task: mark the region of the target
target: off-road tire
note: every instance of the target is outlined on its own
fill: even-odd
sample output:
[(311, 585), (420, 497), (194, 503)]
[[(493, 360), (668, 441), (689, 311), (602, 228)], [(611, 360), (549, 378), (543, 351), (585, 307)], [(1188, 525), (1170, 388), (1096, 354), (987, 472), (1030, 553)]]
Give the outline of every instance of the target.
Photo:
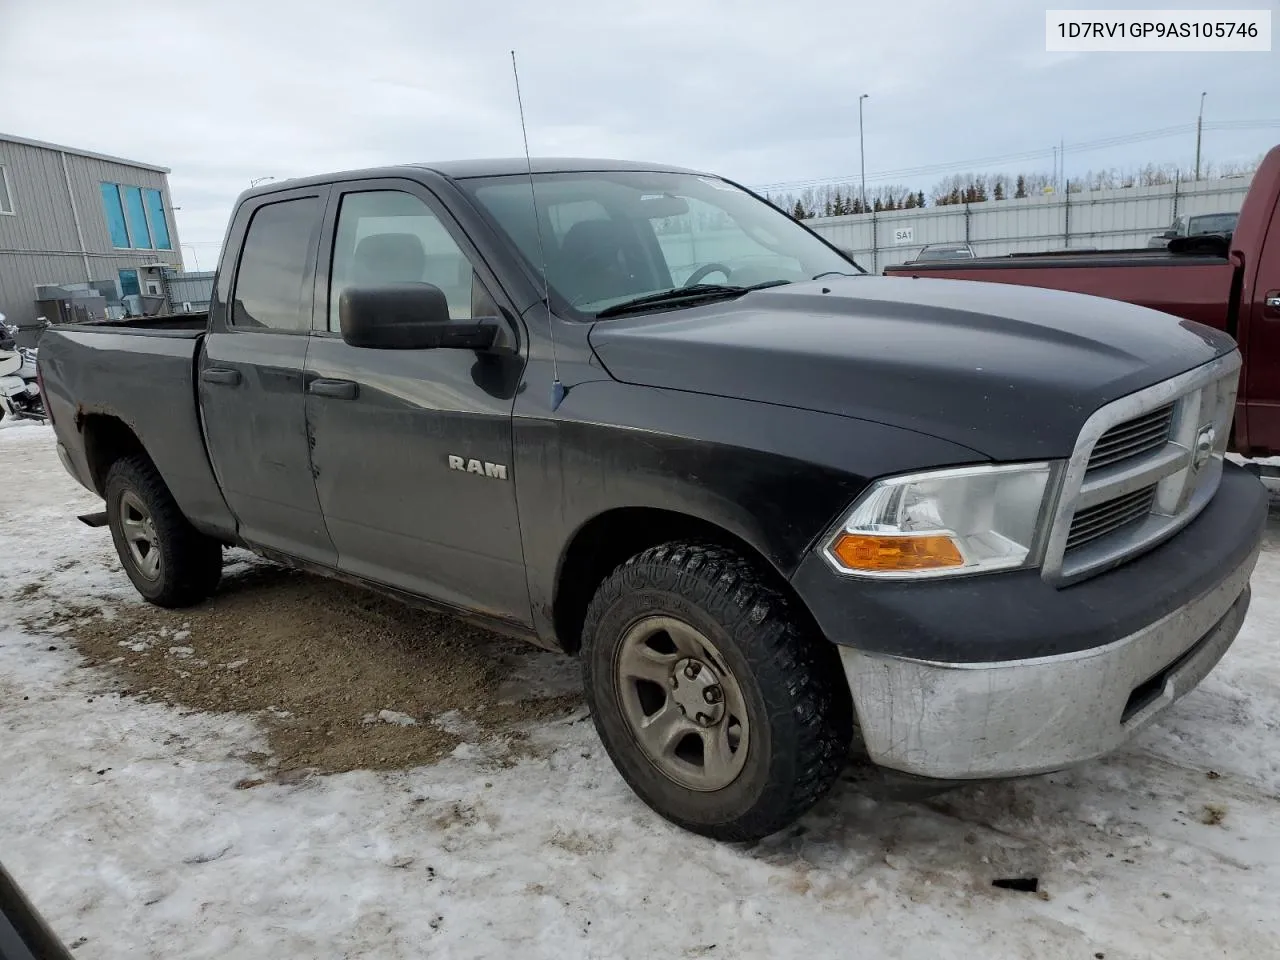
[[(836, 650), (780, 590), (772, 587), (753, 565), (728, 548), (692, 542), (674, 542), (647, 549), (616, 569), (599, 587), (586, 613), (581, 651), (585, 692), (598, 734), (621, 775), (641, 799), (663, 817), (688, 830), (722, 841), (748, 841), (762, 838), (793, 823), (827, 793), (848, 760), (854, 725), (851, 698)], [(675, 617), (707, 636), (722, 654), (741, 689), (751, 727), (746, 763), (733, 783), (712, 792), (694, 791), (675, 782), (644, 754), (620, 704), (615, 657), (630, 627), (653, 615)]]
[[(114, 461), (108, 472), (105, 493), (107, 515), (113, 541), (125, 572), (144, 599), (160, 607), (175, 608), (193, 605), (208, 597), (216, 589), (222, 571), (222, 547), (218, 542), (196, 530), (185, 517), (150, 459), (144, 456), (131, 456)], [(153, 580), (143, 574), (130, 551), (122, 525), (122, 498), (131, 493), (145, 507), (155, 528), (161, 560), (159, 575)]]

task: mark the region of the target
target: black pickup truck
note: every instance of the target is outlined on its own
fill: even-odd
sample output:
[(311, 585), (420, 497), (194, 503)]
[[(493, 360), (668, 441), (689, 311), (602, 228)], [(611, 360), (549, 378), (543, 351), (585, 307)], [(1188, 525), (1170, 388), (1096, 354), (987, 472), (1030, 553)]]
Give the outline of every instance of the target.
[(144, 598), (166, 607), (196, 603), (216, 590), (224, 545), (244, 545), (269, 558), (436, 606), (580, 658), (595, 726), (624, 779), (658, 812), (688, 829), (728, 840), (761, 837), (793, 821), (829, 789), (858, 736), (876, 764), (935, 781), (1001, 777), (1053, 770), (1109, 752), (1207, 675), (1244, 620), (1267, 507), (1261, 483), (1224, 459), (1241, 357), (1227, 334), (1126, 303), (1009, 285), (873, 277), (755, 194), (716, 176), (658, 165), (580, 160), (519, 160), (404, 166), (288, 181), (243, 194), (231, 219), (208, 318), (51, 329), (39, 349), (44, 393), (66, 469), (102, 498), (123, 567)]

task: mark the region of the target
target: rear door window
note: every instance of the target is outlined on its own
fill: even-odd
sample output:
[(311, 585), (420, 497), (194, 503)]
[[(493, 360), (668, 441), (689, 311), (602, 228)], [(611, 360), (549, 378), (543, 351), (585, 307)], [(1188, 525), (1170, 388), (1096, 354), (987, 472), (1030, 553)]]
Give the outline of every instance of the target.
[(232, 327), (285, 332), (303, 332), (310, 328), (310, 277), (315, 243), (321, 220), (321, 205), (318, 197), (306, 197), (263, 205), (254, 213), (244, 243), (234, 290), (231, 320)]

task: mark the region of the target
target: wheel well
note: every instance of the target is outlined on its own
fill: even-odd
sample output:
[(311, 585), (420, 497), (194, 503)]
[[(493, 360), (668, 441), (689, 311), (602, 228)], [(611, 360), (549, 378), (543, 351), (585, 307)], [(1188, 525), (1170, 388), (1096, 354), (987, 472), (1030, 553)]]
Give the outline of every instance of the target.
[(86, 458), (94, 487), (100, 495), (105, 495), (107, 474), (114, 463), (125, 456), (146, 455), (145, 449), (133, 430), (117, 417), (104, 414), (94, 414), (85, 417), (81, 426)]
[(582, 628), (587, 608), (601, 583), (621, 564), (649, 547), (680, 540), (695, 540), (712, 543), (731, 549), (755, 565), (770, 584), (793, 598), (798, 610), (807, 610), (789, 583), (754, 546), (716, 524), (689, 515), (653, 508), (619, 508), (594, 517), (578, 530), (566, 550), (557, 579), (553, 611), (556, 634), (565, 652), (576, 653), (580, 645)]

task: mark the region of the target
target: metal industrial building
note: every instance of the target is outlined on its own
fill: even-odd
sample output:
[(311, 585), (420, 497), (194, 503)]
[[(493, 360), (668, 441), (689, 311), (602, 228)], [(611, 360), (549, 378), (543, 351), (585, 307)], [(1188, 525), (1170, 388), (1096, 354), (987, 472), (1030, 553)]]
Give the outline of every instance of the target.
[(168, 168), (125, 160), (89, 151), (0, 134), (0, 311), (21, 327), (33, 327), (38, 313), (37, 300), (44, 301), (43, 315), (81, 296), (96, 309), (133, 295), (164, 295), (164, 268), (181, 269), (180, 247), (167, 178)]

